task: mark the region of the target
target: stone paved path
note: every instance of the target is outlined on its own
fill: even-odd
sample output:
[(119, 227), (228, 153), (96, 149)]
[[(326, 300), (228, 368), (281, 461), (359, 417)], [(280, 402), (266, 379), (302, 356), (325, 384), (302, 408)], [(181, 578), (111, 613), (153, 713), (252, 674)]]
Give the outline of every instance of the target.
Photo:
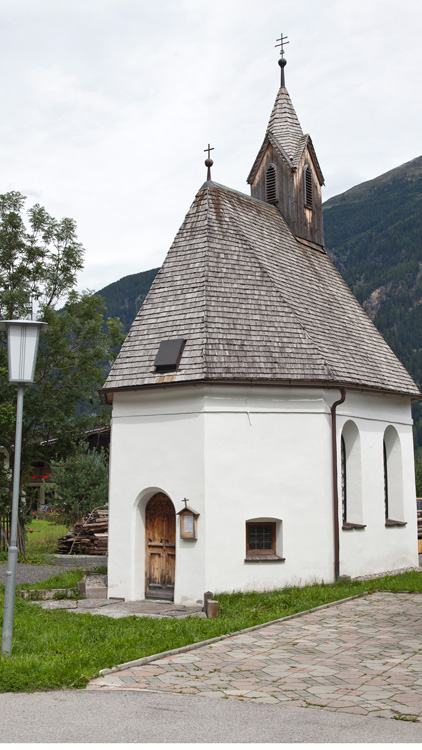
[(384, 717), (405, 716), (422, 718), (422, 594), (396, 594), (380, 592), (317, 611), (288, 621), (272, 624), (175, 656), (160, 659), (146, 665), (127, 669), (92, 680), (86, 689), (123, 689), (180, 693), (230, 699), (321, 708), (326, 710)]

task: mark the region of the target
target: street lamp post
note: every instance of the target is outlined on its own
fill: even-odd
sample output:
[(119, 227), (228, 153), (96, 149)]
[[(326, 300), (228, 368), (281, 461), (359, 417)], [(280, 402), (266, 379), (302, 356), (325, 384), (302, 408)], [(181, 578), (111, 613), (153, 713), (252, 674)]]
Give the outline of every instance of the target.
[(21, 455), (23, 404), (24, 384), (34, 382), (36, 360), (38, 347), (39, 334), (47, 328), (47, 324), (42, 322), (22, 320), (0, 321), (0, 331), (7, 331), (8, 343), (8, 366), (9, 382), (16, 382), (18, 387), (17, 395), (16, 431), (15, 442), (13, 481), (12, 514), (6, 576), (2, 646), (2, 654), (11, 655), (13, 626), (17, 560), (18, 555), (17, 540)]

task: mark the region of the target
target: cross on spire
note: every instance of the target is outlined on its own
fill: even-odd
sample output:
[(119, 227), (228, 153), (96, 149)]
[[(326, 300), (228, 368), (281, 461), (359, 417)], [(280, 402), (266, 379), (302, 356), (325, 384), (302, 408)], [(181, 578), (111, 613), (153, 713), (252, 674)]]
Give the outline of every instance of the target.
[(283, 35), (281, 32), (280, 38), (276, 40), (279, 43), (274, 46), (277, 47), (275, 48), (280, 47), (280, 54), (283, 59), (284, 56), (284, 44), (288, 44), (290, 42), (286, 41), (288, 37)]
[(277, 41), (276, 48), (280, 46), (280, 58), (278, 62), (281, 69), (281, 80), (280, 87), (285, 88), (284, 68), (287, 62), (284, 58), (284, 45), (290, 43), (287, 41), (287, 36), (283, 36), (281, 32), (280, 38), (275, 41)]
[(207, 181), (211, 181), (211, 168), (213, 165), (213, 161), (210, 157), (210, 151), (215, 149), (213, 148), (215, 147), (210, 147), (209, 143), (208, 146), (204, 151), (204, 152), (208, 152), (208, 157), (205, 161), (205, 165), (207, 168)]

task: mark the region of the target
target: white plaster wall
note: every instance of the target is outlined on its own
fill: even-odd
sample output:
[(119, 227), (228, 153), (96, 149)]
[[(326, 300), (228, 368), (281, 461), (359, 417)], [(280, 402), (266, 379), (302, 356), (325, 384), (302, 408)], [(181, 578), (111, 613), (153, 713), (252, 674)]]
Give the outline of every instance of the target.
[[(417, 537), (417, 522), (411, 409), (410, 400), (405, 398), (347, 391), (346, 400), (337, 410), (338, 455), (340, 456), (340, 439), (343, 426), (348, 420), (353, 420), (359, 431), (361, 448), (362, 494), (362, 522), (367, 527), (363, 530), (343, 531), (341, 517), (341, 493), (339, 484), (340, 566), (340, 574), (356, 576), (380, 573), (405, 567), (418, 566)], [(395, 428), (399, 436), (402, 453), (403, 481), (403, 518), (395, 519), (407, 521), (405, 527), (386, 527), (384, 505), (383, 440), (385, 430), (390, 424)]]
[[(199, 538), (204, 542), (205, 534), (203, 447), (203, 419), (200, 402), (196, 395), (193, 388), (188, 396), (180, 390), (153, 392), (128, 392), (115, 395), (112, 418), (109, 503), (110, 509), (108, 579), (108, 597), (122, 597), (127, 600), (144, 599), (145, 586), (145, 506), (152, 495), (159, 491), (166, 493), (173, 502), (176, 512), (184, 507), (183, 498), (188, 497), (191, 505), (201, 514), (198, 520)], [(205, 593), (203, 547), (195, 541), (180, 540), (180, 522), (177, 516), (176, 527), (176, 559), (175, 602), (194, 602)]]
[[(331, 425), (330, 405), (339, 398), (339, 389), (206, 386), (202, 385), (114, 394), (111, 446), (110, 498), (109, 595), (131, 600), (144, 598), (145, 564), (145, 504), (157, 490), (167, 493), (179, 511), (185, 496), (199, 513), (197, 541), (180, 540), (179, 522), (177, 518), (175, 601), (186, 604), (202, 600), (204, 591), (261, 590), (292, 584), (334, 579)], [(352, 419), (359, 431), (362, 460), (362, 512), (365, 531), (341, 531), (341, 501), (339, 511), (340, 539), (340, 573), (355, 576), (417, 565), (416, 512), (410, 406), (406, 399), (347, 392), (345, 403), (338, 408), (337, 431), (339, 457), (341, 429), (346, 421)], [(403, 456), (405, 528), (385, 528), (383, 485), (382, 437), (388, 424), (393, 425), (400, 436)], [(278, 552), (285, 562), (245, 562), (247, 519), (275, 519), (278, 523)]]
[[(206, 588), (215, 591), (272, 589), (288, 584), (299, 584), (311, 581), (331, 580), (334, 572), (333, 541), (330, 404), (338, 396), (317, 389), (255, 388), (253, 392), (242, 389), (227, 389), (207, 398), (207, 411), (205, 419), (205, 474), (207, 505)], [(276, 551), (286, 562), (245, 562), (246, 542), (246, 520), (259, 519), (282, 519), (282, 542)]]

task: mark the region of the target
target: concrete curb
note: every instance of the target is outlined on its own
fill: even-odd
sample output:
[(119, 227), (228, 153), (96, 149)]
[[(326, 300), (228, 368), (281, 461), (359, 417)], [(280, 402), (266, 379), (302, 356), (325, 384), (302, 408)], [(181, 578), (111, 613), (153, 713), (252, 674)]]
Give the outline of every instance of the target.
[(99, 670), (99, 674), (103, 676), (121, 671), (133, 667), (141, 666), (160, 659), (179, 654), (188, 652), (195, 649), (204, 647), (217, 642), (246, 633), (258, 630), (270, 625), (298, 618), (305, 615), (359, 598), (371, 595), (373, 593), (378, 593), (378, 591), (366, 592), (338, 600), (288, 616), (267, 622), (241, 630), (215, 637), (207, 640), (194, 643), (175, 649), (148, 656), (118, 665), (114, 667)]

